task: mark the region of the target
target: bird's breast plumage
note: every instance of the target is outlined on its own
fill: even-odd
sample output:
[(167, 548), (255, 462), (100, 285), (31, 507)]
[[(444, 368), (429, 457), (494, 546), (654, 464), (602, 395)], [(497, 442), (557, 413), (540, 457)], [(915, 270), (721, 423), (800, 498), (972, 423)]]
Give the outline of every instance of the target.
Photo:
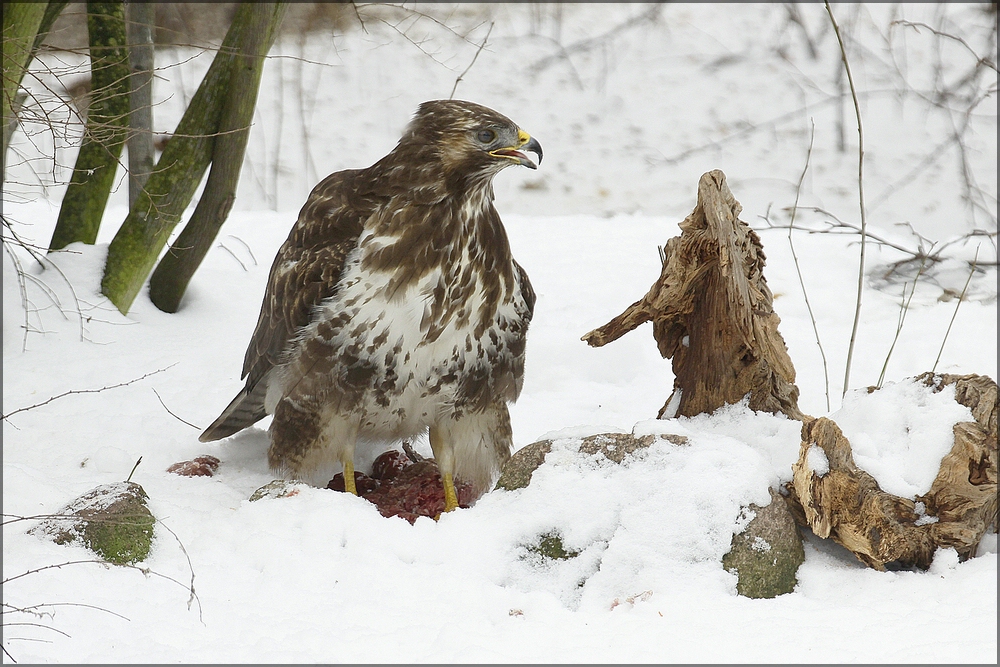
[(398, 213), (383, 219), (375, 213), (346, 259), (337, 292), (317, 306), (310, 323), (300, 332), (277, 389), (286, 396), (293, 382), (313, 382), (324, 403), (343, 414), (358, 414), (362, 436), (379, 439), (406, 437), (420, 432), (444, 413), (481, 410), (498, 400), (513, 401), (520, 392), (523, 374), (525, 339), (535, 299), (526, 276), (511, 256), (507, 238), (488, 196), (479, 201), (408, 211), (408, 225), (399, 225)]

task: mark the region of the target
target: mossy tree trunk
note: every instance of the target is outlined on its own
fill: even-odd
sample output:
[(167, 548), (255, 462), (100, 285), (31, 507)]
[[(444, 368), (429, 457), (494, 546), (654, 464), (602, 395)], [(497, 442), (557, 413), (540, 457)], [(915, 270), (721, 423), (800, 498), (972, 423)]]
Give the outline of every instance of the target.
[(128, 2), (126, 8), (128, 47), (131, 72), (130, 83), (130, 129), (128, 139), (129, 207), (133, 206), (153, 167), (155, 158), (152, 128), (152, 77), (154, 58), (155, 5), (150, 2)]
[(194, 194), (212, 158), (224, 106), (234, 69), (233, 64), (245, 50), (244, 46), (254, 29), (253, 21), (260, 13), (253, 2), (243, 2), (238, 8), (222, 45), (142, 191), (110, 245), (102, 282), (102, 291), (122, 313), (127, 313), (154, 266), (171, 233)]
[(195, 192), (210, 163), (230, 81), (234, 70), (233, 65), (253, 31), (253, 21), (258, 12), (252, 2), (242, 2), (238, 8), (221, 47), (150, 176), (145, 187), (112, 241), (104, 267), (101, 290), (122, 313), (127, 313), (147, 278), (169, 237)]
[(2, 150), (4, 179), (7, 165), (6, 153), (10, 138), (17, 124), (16, 114), (20, 105), (18, 101), (18, 91), (25, 70), (31, 59), (34, 41), (40, 30), (47, 6), (40, 3), (3, 3), (2, 68), (3, 76), (2, 99), (3, 141)]
[(91, 86), (93, 99), (90, 103), (83, 140), (69, 185), (63, 200), (55, 229), (49, 245), (49, 251), (61, 249), (74, 242), (95, 243), (128, 130), (129, 110), (129, 72), (124, 10), (124, 2), (87, 2), (87, 16), (91, 61)]
[[(24, 74), (32, 59), (67, 2), (49, 2), (47, 3), (8, 3), (4, 6), (3, 51), (3, 135), (2, 153), (4, 178), (7, 161), (7, 149), (14, 131), (17, 126), (21, 105), (28, 95), (18, 90)], [(43, 14), (39, 25), (34, 28), (35, 33), (32, 44), (26, 55), (22, 48), (29, 38), (39, 7), (43, 8)]]
[(257, 98), (264, 59), (272, 44), (287, 4), (282, 2), (253, 4), (251, 26), (235, 60), (228, 90), (224, 101), (218, 136), (214, 141), (211, 170), (201, 198), (191, 218), (157, 266), (150, 279), (150, 298), (157, 307), (166, 312), (176, 312), (189, 282), (210, 248), (233, 205)]

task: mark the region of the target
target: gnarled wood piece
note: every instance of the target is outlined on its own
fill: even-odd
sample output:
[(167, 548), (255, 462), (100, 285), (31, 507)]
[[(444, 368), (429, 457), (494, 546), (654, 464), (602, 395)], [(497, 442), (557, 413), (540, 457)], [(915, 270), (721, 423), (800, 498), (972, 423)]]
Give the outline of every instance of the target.
[[(872, 476), (855, 465), (850, 444), (834, 421), (826, 418), (808, 419), (803, 425), (799, 460), (793, 465), (793, 482), (788, 485), (790, 509), (798, 522), (811, 528), (821, 538), (830, 537), (854, 553), (862, 562), (880, 571), (891, 565), (928, 569), (937, 548), (955, 548), (963, 561), (973, 555), (987, 528), (997, 524), (997, 384), (988, 377), (975, 375), (960, 376), (925, 373), (918, 378), (937, 391), (950, 384), (956, 384), (956, 400), (971, 409), (977, 421), (956, 423), (954, 447), (942, 460), (939, 472), (927, 494), (913, 499), (906, 499), (884, 492)], [(816, 453), (809, 454), (812, 447), (820, 447), (826, 461)], [(918, 513), (917, 503), (924, 503), (924, 512)]]
[(778, 328), (780, 319), (772, 309), (772, 296), (762, 272), (766, 260), (759, 237), (738, 217), (742, 207), (733, 196), (721, 171), (715, 170), (704, 174), (699, 181), (698, 203), (693, 212), (680, 224), (682, 234), (667, 241), (661, 275), (646, 295), (608, 323), (581, 338), (593, 347), (603, 346), (648, 321), (653, 321), (653, 335), (662, 356), (673, 360), (674, 390), (657, 417), (690, 416), (738, 402), (749, 394), (749, 405), (753, 410), (783, 413), (796, 420), (803, 417), (797, 406), (798, 390), (794, 383), (795, 371)]
[(998, 510), (997, 493), (998, 463), (997, 408), (998, 390), (997, 383), (985, 376), (924, 373), (916, 378), (938, 391), (951, 384), (955, 385), (956, 401), (970, 408), (976, 421), (959, 423), (954, 426), (954, 444), (952, 449), (942, 460), (941, 468), (928, 493), (916, 499), (925, 503), (928, 514), (938, 517), (938, 522), (928, 526), (935, 542), (938, 546), (955, 548), (963, 561), (973, 555), (986, 529), (991, 526), (996, 530)]

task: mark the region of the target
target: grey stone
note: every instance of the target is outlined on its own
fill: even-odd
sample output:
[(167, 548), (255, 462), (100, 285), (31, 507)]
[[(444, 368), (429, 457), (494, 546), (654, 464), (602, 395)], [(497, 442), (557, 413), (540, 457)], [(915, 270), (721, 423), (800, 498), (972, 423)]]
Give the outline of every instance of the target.
[(128, 481), (99, 486), (74, 500), (56, 514), (42, 522), (29, 532), (49, 536), (58, 544), (81, 542), (108, 562), (120, 565), (131, 564), (145, 560), (149, 552), (154, 531), (155, 518), (147, 507), (148, 497), (141, 485)]
[[(606, 433), (588, 436), (582, 439), (579, 452), (583, 454), (591, 455), (599, 453), (615, 463), (622, 463), (627, 456), (648, 447), (659, 437), (667, 440), (676, 445), (687, 445), (689, 440), (684, 436), (671, 434), (656, 436), (652, 435), (638, 436), (627, 433)], [(526, 487), (530, 482), (533, 473), (544, 461), (553, 444), (552, 440), (542, 440), (528, 445), (516, 452), (503, 467), (495, 489), (513, 490)]]
[(250, 503), (266, 498), (280, 498), (293, 496), (298, 494), (300, 489), (306, 486), (303, 482), (294, 480), (275, 479), (254, 491), (249, 498)]
[(737, 593), (750, 598), (771, 598), (793, 591), (797, 583), (796, 574), (798, 568), (805, 559), (801, 536), (784, 498), (774, 490), (770, 488), (771, 503), (764, 508), (751, 504), (749, 508), (755, 515), (742, 532), (733, 536), (730, 552), (723, 557), (722, 563), (725, 569), (736, 574), (738, 578)]
[(542, 440), (528, 445), (514, 453), (504, 465), (496, 485), (495, 489), (513, 490), (526, 487), (530, 482), (533, 473), (544, 461), (545, 457), (551, 449), (552, 440)]
[(637, 437), (628, 433), (607, 433), (588, 436), (581, 441), (580, 453), (591, 455), (600, 453), (610, 460), (620, 464), (624, 461), (625, 457), (641, 449), (647, 448), (657, 439), (652, 435)]

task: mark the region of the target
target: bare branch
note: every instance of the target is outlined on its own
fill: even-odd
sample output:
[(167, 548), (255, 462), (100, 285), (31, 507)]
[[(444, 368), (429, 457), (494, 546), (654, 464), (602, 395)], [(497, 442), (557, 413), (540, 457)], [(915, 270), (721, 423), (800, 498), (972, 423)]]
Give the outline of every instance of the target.
[(960, 306), (966, 295), (970, 283), (976, 269), (976, 262), (978, 258), (979, 247), (977, 249), (968, 278), (959, 297), (954, 311), (946, 331), (933, 366), (930, 373), (934, 373), (939, 362), (948, 337)]
[(795, 198), (788, 227), (788, 241), (790, 249), (813, 329), (815, 337), (821, 356), (823, 365), (825, 385), (826, 404), (827, 412), (831, 410), (830, 399), (828, 367), (824, 349), (821, 342), (817, 324), (806, 289), (799, 261), (794, 246), (792, 235), (802, 184), (808, 169), (814, 144), (815, 130), (815, 123), (811, 120), (811, 127), (810, 140), (805, 163), (796, 187)]
[(889, 349), (878, 380), (876, 384), (877, 389), (882, 387), (888, 364), (903, 327), (910, 303), (915, 292), (918, 281), (926, 265), (926, 258), (923, 258), (912, 286), (909, 296), (906, 295), (906, 282), (903, 286), (903, 297), (900, 304), (901, 308), (893, 341)]
[(919, 28), (925, 28), (934, 34), (939, 36), (948, 38), (957, 42), (964, 46), (976, 59), (978, 65), (983, 65), (991, 69), (995, 72), (998, 72), (997, 64), (988, 58), (982, 57), (962, 38), (945, 32), (940, 31), (922, 22), (913, 22), (902, 20), (896, 20), (889, 25), (901, 25), (912, 28), (919, 33)]
[(140, 377), (125, 382), (96, 389), (70, 390), (49, 398), (43, 402), (29, 406), (17, 409), (2, 416), (2, 420), (6, 420), (13, 415), (40, 407), (58, 399), (69, 395), (78, 394), (98, 393), (107, 390), (127, 386), (142, 380), (156, 374), (167, 370), (177, 364), (175, 363), (167, 367), (150, 372)]
[(479, 55), (487, 44), (490, 35), (495, 24), (491, 22), (490, 26), (485, 37), (473, 57), (470, 63), (462, 73), (457, 77), (454, 85), (448, 99), (453, 99), (458, 85), (470, 70), (478, 58)]
[(185, 424), (200, 431), (201, 427), (195, 425), (181, 418), (168, 408), (154, 387), (153, 391), (160, 403), (169, 414)]
[(828, 0), (824, 1), (825, 6), (837, 37), (855, 108), (859, 138), (858, 169), (859, 199), (860, 203), (861, 235), (858, 286), (854, 319), (847, 357), (842, 395), (846, 395), (849, 386), (851, 366), (860, 318), (864, 280), (867, 221), (864, 194), (863, 176), (864, 158), (864, 141), (863, 126), (857, 92), (842, 36)]

